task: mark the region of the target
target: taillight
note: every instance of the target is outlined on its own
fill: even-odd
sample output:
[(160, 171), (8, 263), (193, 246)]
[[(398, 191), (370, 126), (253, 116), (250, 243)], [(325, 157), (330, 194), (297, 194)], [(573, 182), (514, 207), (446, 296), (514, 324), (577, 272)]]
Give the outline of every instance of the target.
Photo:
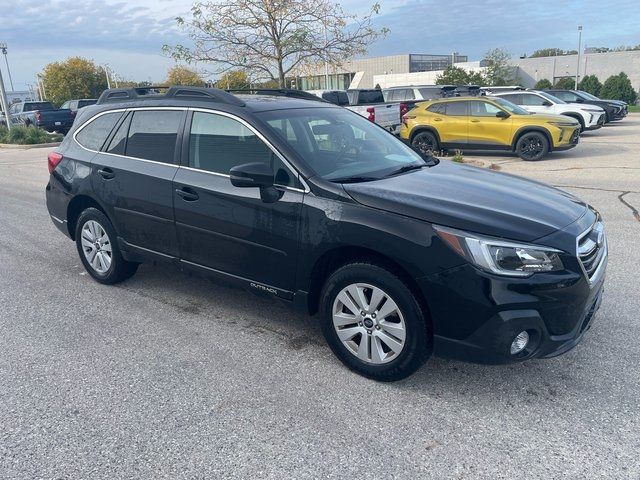
[(407, 112), (408, 114), (409, 109), (408, 105), (404, 103), (401, 103), (400, 106), (400, 116), (403, 117)]
[(35, 118), (37, 122), (40, 122), (42, 119), (42, 117), (39, 111), (36, 111), (35, 114)]
[(369, 107), (365, 110), (368, 114), (368, 120), (375, 123), (375, 108), (373, 107)]
[(57, 152), (50, 152), (48, 155), (48, 167), (49, 173), (52, 173), (60, 162), (62, 161), (63, 157), (63, 155)]
[(410, 115), (406, 114), (402, 116), (402, 123), (406, 126), (408, 126), (407, 120), (411, 119), (415, 119), (417, 117), (414, 115)]

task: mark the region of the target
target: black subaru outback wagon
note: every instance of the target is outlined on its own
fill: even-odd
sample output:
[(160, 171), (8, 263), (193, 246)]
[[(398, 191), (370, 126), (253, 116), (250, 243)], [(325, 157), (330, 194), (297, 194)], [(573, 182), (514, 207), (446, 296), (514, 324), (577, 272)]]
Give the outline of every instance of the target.
[(377, 380), (396, 380), (412, 373), (434, 352), (480, 362), (501, 363), (558, 355), (574, 347), (585, 333), (600, 303), (607, 260), (607, 247), (602, 219), (593, 208), (568, 193), (518, 177), (420, 156), (396, 137), (359, 115), (328, 103), (295, 98), (283, 94), (235, 95), (219, 90), (172, 86), (164, 94), (146, 90), (107, 90), (95, 105), (81, 110), (73, 128), (58, 149), (49, 155), (50, 180), (46, 188), (47, 205), (54, 224), (76, 243), (82, 263), (95, 280), (109, 285), (130, 277), (142, 261), (165, 261), (279, 298), (310, 314), (319, 312), (324, 334), (332, 350), (349, 368)]

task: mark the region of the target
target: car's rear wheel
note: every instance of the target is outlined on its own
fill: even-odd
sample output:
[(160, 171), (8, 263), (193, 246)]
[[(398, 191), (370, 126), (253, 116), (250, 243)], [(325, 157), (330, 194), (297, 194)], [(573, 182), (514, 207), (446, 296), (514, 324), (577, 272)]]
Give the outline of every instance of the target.
[(124, 260), (116, 241), (117, 236), (114, 227), (104, 213), (93, 207), (83, 211), (77, 220), (75, 235), (76, 243), (80, 258), (87, 272), (97, 281), (104, 284), (112, 284), (120, 282), (130, 277), (136, 272), (138, 264)]
[(431, 355), (431, 338), (422, 306), (409, 287), (391, 271), (381, 266), (365, 262), (344, 265), (331, 275), (324, 286), (321, 297), (322, 326), (324, 335), (332, 350), (347, 367), (367, 377), (381, 381), (392, 381), (404, 378), (416, 371)]
[(416, 134), (413, 138), (411, 144), (423, 154), (427, 156), (431, 156), (436, 154), (439, 150), (438, 141), (436, 137), (433, 133), (427, 131), (423, 131)]
[(529, 132), (520, 137), (516, 145), (516, 154), (522, 159), (526, 161), (536, 161), (542, 159), (549, 151), (549, 142), (544, 134), (537, 132)]

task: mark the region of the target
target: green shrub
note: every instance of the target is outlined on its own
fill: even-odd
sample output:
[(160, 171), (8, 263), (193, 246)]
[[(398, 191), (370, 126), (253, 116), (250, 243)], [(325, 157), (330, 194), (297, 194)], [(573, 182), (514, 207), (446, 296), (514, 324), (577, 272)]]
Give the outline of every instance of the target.
[(621, 100), (634, 105), (638, 97), (638, 95), (633, 88), (628, 76), (623, 71), (620, 74), (609, 77), (604, 83), (600, 91), (600, 98), (607, 99)]
[(578, 89), (589, 93), (597, 97), (598, 97), (602, 88), (602, 84), (596, 75), (587, 75), (580, 81), (578, 85)]
[(550, 80), (546, 79), (541, 79), (537, 81), (534, 87), (534, 89), (539, 90), (551, 89), (553, 86)]
[(560, 79), (555, 83), (554, 87), (558, 89), (574, 89), (575, 85), (575, 79), (571, 77), (565, 77)]
[(463, 155), (462, 151), (457, 149), (454, 152), (454, 154), (451, 159), (453, 162), (462, 163), (464, 162)]
[(56, 134), (52, 135), (41, 129), (31, 126), (13, 126), (10, 131), (4, 126), (0, 126), (0, 143), (23, 145), (30, 145), (55, 142), (60, 142), (63, 136)]

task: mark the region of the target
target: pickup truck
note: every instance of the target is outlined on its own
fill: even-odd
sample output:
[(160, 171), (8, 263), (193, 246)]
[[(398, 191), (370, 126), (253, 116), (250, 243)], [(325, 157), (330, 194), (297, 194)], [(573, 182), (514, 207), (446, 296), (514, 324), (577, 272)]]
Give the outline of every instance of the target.
[(14, 103), (9, 110), (9, 116), (12, 124), (29, 126), (32, 125), (43, 129), (49, 132), (55, 132), (66, 133), (71, 127), (75, 117), (69, 109), (57, 109), (49, 102), (44, 101), (42, 102), (26, 102)]
[(379, 89), (361, 89), (357, 90), (347, 90), (350, 104), (346, 107), (395, 134), (399, 134), (400, 125), (402, 116), (408, 112), (409, 108), (405, 104), (397, 103), (385, 103), (383, 92)]

